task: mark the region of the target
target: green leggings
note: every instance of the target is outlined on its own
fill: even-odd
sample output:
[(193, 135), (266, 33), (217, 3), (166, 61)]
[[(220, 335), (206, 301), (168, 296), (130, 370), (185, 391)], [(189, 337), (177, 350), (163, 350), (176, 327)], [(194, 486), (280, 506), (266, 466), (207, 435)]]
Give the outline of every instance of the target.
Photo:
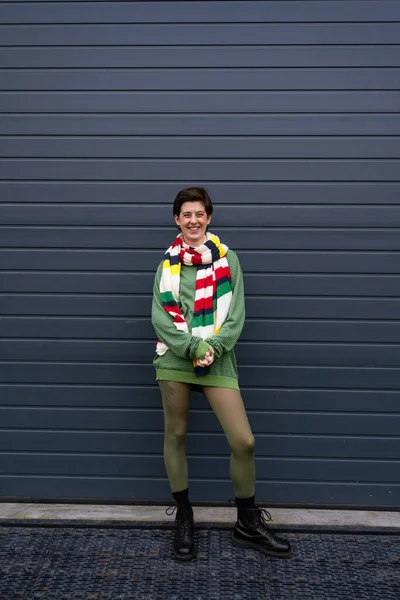
[[(203, 390), (224, 431), (231, 449), (230, 474), (236, 498), (248, 498), (255, 495), (255, 472), (254, 453), (255, 441), (248, 420), (240, 392), (234, 389), (203, 386)], [(159, 381), (163, 404), (165, 424), (164, 451), (165, 464), (170, 485), (172, 492), (177, 492), (188, 488), (188, 472), (185, 448), (189, 408), (190, 386), (184, 383), (168, 381)]]

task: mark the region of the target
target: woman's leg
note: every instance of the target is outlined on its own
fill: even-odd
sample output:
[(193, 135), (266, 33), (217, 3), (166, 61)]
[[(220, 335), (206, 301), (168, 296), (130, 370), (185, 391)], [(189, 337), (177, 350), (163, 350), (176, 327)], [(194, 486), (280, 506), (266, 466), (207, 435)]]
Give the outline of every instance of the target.
[(260, 551), (266, 555), (285, 558), (291, 556), (291, 547), (288, 541), (278, 536), (269, 529), (266, 520), (270, 514), (255, 506), (254, 500), (255, 488), (254, 440), (240, 393), (236, 390), (224, 388), (210, 387), (203, 387), (204, 391), (210, 403), (224, 430), (231, 448), (231, 477), (235, 492), (235, 499), (238, 511), (238, 518), (232, 534), (232, 540), (235, 545), (245, 548), (250, 548)]
[(175, 530), (173, 547), (176, 558), (182, 561), (189, 561), (195, 556), (193, 511), (189, 499), (187, 461), (185, 449), (190, 392), (190, 386), (184, 383), (168, 381), (158, 381), (161, 392), (164, 412), (165, 429), (164, 442), (164, 460), (173, 496), (177, 504), (177, 509), (175, 521)]
[(184, 383), (168, 381), (158, 381), (161, 393), (164, 413), (164, 460), (171, 489), (173, 493), (179, 492), (188, 488), (188, 474), (187, 461), (185, 449), (189, 404), (190, 390), (190, 386)]
[(255, 493), (255, 470), (254, 453), (255, 441), (249, 423), (241, 395), (239, 391), (233, 389), (204, 386), (203, 390), (226, 435), (229, 444), (231, 448), (230, 474), (234, 489), (236, 498), (253, 498)]

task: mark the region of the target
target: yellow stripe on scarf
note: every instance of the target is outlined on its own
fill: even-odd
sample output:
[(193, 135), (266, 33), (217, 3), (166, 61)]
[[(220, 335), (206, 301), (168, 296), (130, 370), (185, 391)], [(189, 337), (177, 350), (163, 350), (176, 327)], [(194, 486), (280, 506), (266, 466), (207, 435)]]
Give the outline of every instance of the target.
[(169, 260), (167, 258), (163, 263), (163, 269), (166, 269), (170, 270), (171, 275), (179, 275), (180, 273), (181, 267), (181, 263), (179, 263), (175, 265), (171, 265)]
[(220, 258), (224, 257), (226, 255), (226, 251), (225, 250), (221, 245), (218, 237), (216, 236), (212, 236), (210, 239), (210, 241), (212, 241), (218, 249), (220, 253)]

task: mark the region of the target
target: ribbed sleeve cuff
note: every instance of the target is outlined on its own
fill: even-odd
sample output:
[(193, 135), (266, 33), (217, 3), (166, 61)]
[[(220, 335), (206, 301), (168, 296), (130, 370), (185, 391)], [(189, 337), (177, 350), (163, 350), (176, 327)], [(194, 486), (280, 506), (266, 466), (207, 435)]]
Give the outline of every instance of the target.
[(209, 345), (206, 344), (206, 350), (202, 353), (198, 354), (198, 349), (200, 345), (201, 344), (205, 343), (201, 338), (196, 336), (192, 336), (192, 338), (190, 342), (188, 352), (189, 356), (191, 359), (196, 358), (200, 358), (204, 357), (205, 354), (208, 349)]
[(202, 360), (209, 349), (210, 344), (204, 341), (200, 341), (195, 351), (194, 357)]
[(204, 341), (211, 346), (214, 350), (215, 358), (219, 358), (223, 353), (224, 351), (224, 347), (222, 343), (218, 340), (216, 336), (212, 338), (208, 338), (208, 339)]

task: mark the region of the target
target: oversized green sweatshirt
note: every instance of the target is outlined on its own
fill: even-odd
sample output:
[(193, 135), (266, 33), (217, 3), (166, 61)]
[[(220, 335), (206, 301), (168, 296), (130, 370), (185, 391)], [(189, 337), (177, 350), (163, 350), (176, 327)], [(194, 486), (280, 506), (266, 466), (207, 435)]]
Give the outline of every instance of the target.
[[(245, 321), (245, 311), (243, 277), (242, 272), (238, 258), (234, 251), (228, 249), (227, 258), (231, 273), (232, 285), (232, 299), (228, 315), (218, 334), (204, 341), (189, 333), (177, 330), (172, 319), (163, 307), (160, 297), (159, 287), (162, 271), (163, 260), (158, 267), (153, 286), (152, 319), (153, 326), (159, 339), (167, 345), (169, 349), (163, 356), (155, 355), (154, 362), (156, 370), (156, 379), (182, 382), (194, 385), (215, 386), (239, 389), (236, 359), (234, 351), (234, 346), (240, 335)], [(188, 326), (190, 332), (194, 310), (196, 274), (197, 270), (195, 266), (182, 265), (181, 269), (180, 290), (180, 307)], [(210, 368), (210, 373), (199, 377), (195, 376), (192, 358), (203, 358), (210, 345), (214, 350), (215, 359)]]

